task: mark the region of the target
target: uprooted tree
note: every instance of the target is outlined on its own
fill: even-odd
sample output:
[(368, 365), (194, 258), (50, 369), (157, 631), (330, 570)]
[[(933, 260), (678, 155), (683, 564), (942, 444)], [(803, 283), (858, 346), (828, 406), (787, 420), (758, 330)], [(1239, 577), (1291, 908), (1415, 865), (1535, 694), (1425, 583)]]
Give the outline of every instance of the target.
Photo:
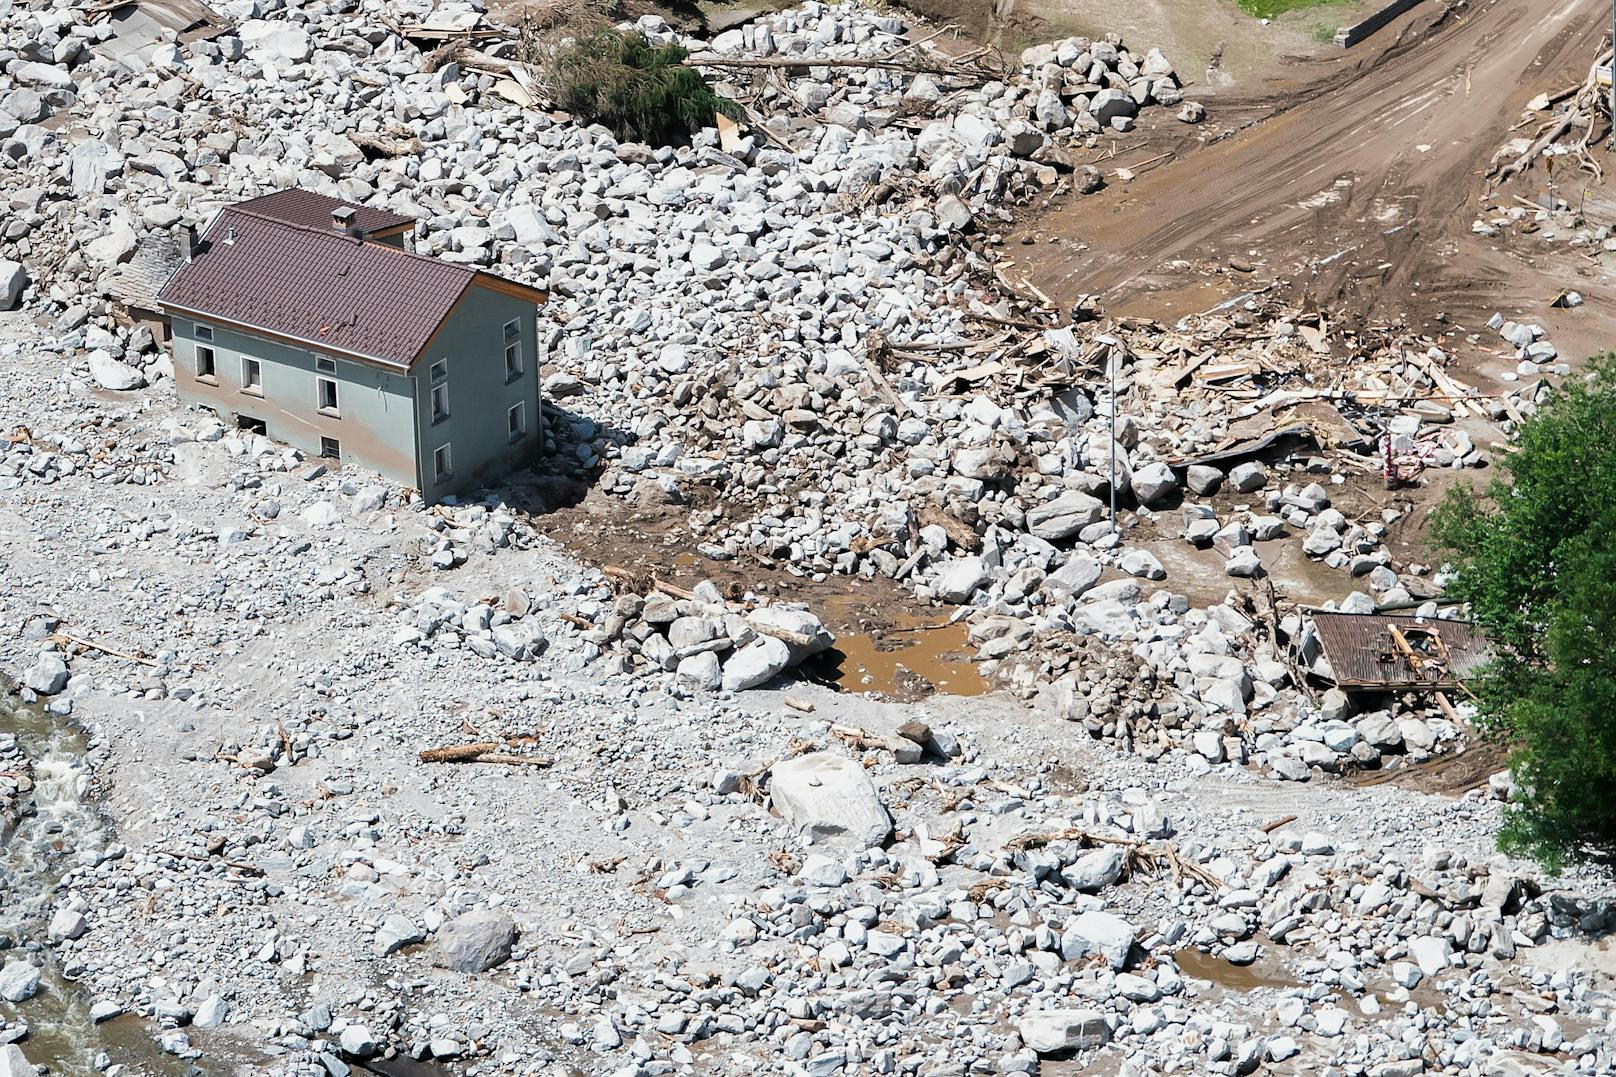
[(714, 125), (719, 113), (736, 120), (743, 115), (739, 105), (714, 93), (699, 70), (684, 64), (689, 52), (676, 44), (656, 45), (638, 31), (604, 28), (558, 43), (540, 63), (555, 104), (585, 123), (600, 123), (622, 139), (658, 146), (682, 143), (701, 128)]
[(1432, 537), (1448, 551), (1455, 574), (1446, 594), (1471, 605), (1474, 617), (1492, 638), (1496, 655), (1474, 683), (1483, 724), (1512, 744), (1511, 769), (1516, 788), (1499, 840), (1504, 851), (1528, 854), (1554, 869), (1564, 862), (1608, 855), (1616, 848), (1616, 354), (1594, 360), (1589, 379), (1563, 387), (1520, 427), (1517, 450), (1501, 464), (1508, 478), (1493, 481), (1479, 499), (1467, 486), (1454, 488), (1433, 517)]

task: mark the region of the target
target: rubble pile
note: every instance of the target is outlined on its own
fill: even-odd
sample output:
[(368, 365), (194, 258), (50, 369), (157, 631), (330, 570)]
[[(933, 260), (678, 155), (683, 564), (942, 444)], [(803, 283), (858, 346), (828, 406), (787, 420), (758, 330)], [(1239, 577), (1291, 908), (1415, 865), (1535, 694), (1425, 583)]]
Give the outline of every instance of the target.
[[(1591, 1073), (1609, 1067), (1605, 989), (1553, 947), (1585, 947), (1610, 907), (1530, 882), (1495, 915), (1477, 891), (1522, 869), (1485, 858), (1499, 807), (1483, 793), (1448, 801), (1394, 789), (1310, 788), (1298, 821), (1270, 826), (1247, 806), (1273, 793), (1257, 775), (1176, 750), (1148, 760), (1103, 750), (1050, 710), (1021, 710), (1001, 697), (897, 707), (795, 684), (791, 707), (764, 688), (732, 697), (692, 689), (664, 664), (619, 662), (627, 643), (762, 640), (770, 627), (816, 636), (803, 610), (752, 608), (706, 584), (684, 597), (574, 564), (509, 510), (484, 502), (420, 512), (390, 493), (141, 398), (51, 386), (59, 353), (25, 345), (1, 394), (8, 408), (40, 411), (35, 438), (59, 445), (67, 430), (97, 428), (131, 454), (168, 453), (151, 486), (101, 482), (75, 467), (6, 508), (27, 526), (3, 529), (4, 667), (28, 679), (23, 694), (92, 728), (88, 757), (119, 835), (55, 834), (67, 867), (10, 965), (19, 985), (39, 972), (28, 953), (71, 974), (94, 1020), (135, 1017), (171, 1055), (215, 1057), (215, 1029), (275, 1052), (273, 1066), (302, 1077), (403, 1056), (514, 1074), (563, 1064), (583, 1072), (753, 1071), (760, 1055), (821, 1073), (922, 1072), (934, 1063), (1033, 1074), (1070, 1052), (1104, 1070), (1131, 1058), (1181, 1072), (1280, 1071), (1295, 1059), (1384, 1074), (1459, 1066), (1573, 1062)], [(1221, 648), (1238, 649), (1255, 682), (1271, 674), (1237, 606), (1136, 598), (1195, 629), (1184, 667), (1157, 673), (1168, 639), (1141, 657), (1088, 633), (1049, 672), (1071, 677), (1095, 716), (1143, 743), (1151, 729), (1130, 706), (1171, 701), (1168, 684), (1206, 703), (1244, 694)], [(526, 661), (468, 655), (484, 629), (480, 606), (544, 632)], [(978, 645), (1013, 662), (1021, 629), (985, 616), (973, 628)], [(515, 762), (430, 762), (433, 751), (499, 743)], [(433, 568), (426, 553), (443, 537), (466, 556), (454, 570)], [(438, 622), (429, 639), (394, 642), (422, 616)], [(1268, 985), (1249, 992), (1222, 986), (1246, 968)], [(1094, 583), (1120, 604), (1140, 578)], [(1173, 735), (1205, 732), (1188, 711)], [(1420, 851), (1429, 834), (1461, 852)]]
[(559, 610), (545, 610), (550, 601), (515, 586), (497, 600), (462, 601), (446, 586), (431, 586), (405, 605), (406, 623), (392, 638), (393, 645), (431, 650), (464, 648), (482, 658), (529, 662), (545, 652), (560, 621), (585, 629), (561, 641), (571, 653), (567, 660), (582, 669), (609, 650), (618, 653), (621, 672), (670, 673), (685, 688), (735, 693), (767, 683), (781, 673), (832, 647), (835, 638), (810, 611), (783, 606), (735, 607), (707, 580), (681, 598), (656, 589), (643, 596), (629, 592), (615, 593), (607, 580), (596, 577), (597, 583), (578, 594), (564, 597)]
[[(0, 659), (21, 704), (85, 726), (84, 770), (69, 783), (109, 829), (43, 821), (61, 876), (18, 902), (0, 993), (18, 1005), (59, 971), (95, 1022), (136, 1017), (167, 1054), (324, 1077), (412, 1057), (482, 1073), (1037, 1073), (1045, 1060), (1223, 1074), (1302, 1066), (1357, 1075), (1610, 1069), (1611, 1004), (1589, 934), (1610, 928), (1609, 886), (1588, 872), (1545, 886), (1489, 853), (1501, 807), (1483, 792), (1442, 800), (1395, 787), (1276, 789), (1267, 782), (1424, 758), (1461, 741), (1462, 730), (1399, 699), (1365, 705), (1309, 683), (1327, 675), (1299, 612), (1253, 599), (1279, 540), (1340, 573), (1343, 611), (1403, 605), (1434, 616), (1429, 566), (1401, 563), (1385, 542), (1405, 507), (1348, 505), (1348, 476), (1488, 463), (1467, 421), (1528, 411), (1540, 382), (1495, 399), (1454, 383), (1433, 341), (1347, 330), (1255, 297), (1173, 327), (1118, 317), (1078, 325), (1017, 289), (988, 224), (1030, 190), (1091, 185), (1089, 142), (1151, 105), (1190, 108), (1162, 55), (1079, 38), (1030, 49), (1016, 69), (930, 47), (894, 13), (809, 3), (688, 47), (761, 122), (698, 133), (687, 147), (640, 147), (535, 108), (469, 4), (224, 2), (222, 24), (133, 44), (129, 25), (97, 7), (0, 2), (0, 309), (0, 415)], [(551, 456), (637, 512), (676, 515), (706, 558), (808, 576), (885, 577), (955, 610), (980, 658), (1034, 708), (1004, 696), (903, 707), (798, 682), (788, 703), (769, 680), (836, 642), (813, 612), (703, 583), (688, 590), (578, 564), (517, 507), (553, 476), (529, 476), (473, 501), (438, 506), (173, 404), (169, 362), (149, 330), (124, 324), (154, 247), (231, 201), (301, 185), (417, 217), (415, 249), (546, 287)], [(1206, 556), (1234, 593), (1192, 600), (1184, 552)], [(415, 24), (437, 18), (478, 43), (434, 56)], [(1278, 803), (1299, 818), (1262, 821), (1252, 806)], [(1227, 989), (1246, 968), (1268, 986)]]
[[(939, 220), (952, 230), (967, 227), (974, 211), (1003, 217), (1002, 206), (1059, 184), (1063, 175), (1080, 173), (1067, 183), (1087, 192), (1104, 182), (1098, 169), (1073, 155), (1074, 139), (1093, 146), (1101, 132), (1129, 132), (1141, 108), (1180, 105), (1185, 99), (1171, 64), (1157, 48), (1133, 55), (1114, 34), (1100, 40), (1076, 37), (1024, 49), (1019, 69), (1007, 68), (985, 49), (955, 56), (907, 40), (904, 19), (847, 5), (806, 4), (717, 35), (696, 62), (713, 67), (720, 89), (772, 118), (763, 125), (774, 143), (794, 145), (793, 113), (813, 117), (819, 133), (806, 133), (817, 146), (816, 162), (844, 195), (904, 185), (913, 170), (945, 195), (938, 205)], [(756, 87), (743, 79), (747, 69), (724, 68), (723, 56), (759, 60), (873, 60), (885, 66), (833, 69), (831, 81), (797, 75)], [(1204, 109), (1192, 101), (1178, 115), (1191, 124), (1204, 118)], [(641, 20), (651, 35), (675, 39), (676, 34)], [(752, 151), (744, 139), (735, 152)]]

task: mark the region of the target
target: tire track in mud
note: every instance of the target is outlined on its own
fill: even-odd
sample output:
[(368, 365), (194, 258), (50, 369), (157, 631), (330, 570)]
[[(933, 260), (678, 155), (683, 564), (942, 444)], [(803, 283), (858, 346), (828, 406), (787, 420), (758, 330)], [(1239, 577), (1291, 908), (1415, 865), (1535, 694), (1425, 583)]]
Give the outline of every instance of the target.
[(1484, 186), (1483, 171), (1527, 99), (1585, 68), (1610, 16), (1607, 0), (1485, 0), (1473, 4), (1426, 5), (1353, 52), (1280, 65), (1268, 74), (1208, 100), (1215, 116), (1253, 117), (1236, 129), (1096, 197), (1070, 201), (1030, 224), (1039, 233), (1082, 240), (1082, 246), (1040, 247), (1023, 272), (1059, 302), (1090, 292), (1117, 306), (1144, 292), (1170, 293), (1221, 269), (1234, 254), (1254, 262), (1261, 277), (1290, 277), (1305, 303), (1351, 310), (1363, 318), (1421, 321), (1441, 312), (1481, 310), (1505, 290), (1520, 291), (1522, 269), (1478, 246), (1470, 235), (1471, 209)]

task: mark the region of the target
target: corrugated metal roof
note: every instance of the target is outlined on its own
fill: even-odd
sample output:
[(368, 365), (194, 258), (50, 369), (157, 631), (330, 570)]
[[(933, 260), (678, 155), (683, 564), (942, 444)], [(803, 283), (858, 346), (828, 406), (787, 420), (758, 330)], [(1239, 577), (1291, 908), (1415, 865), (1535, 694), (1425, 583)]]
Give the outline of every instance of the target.
[[(1486, 638), (1469, 622), (1407, 616), (1312, 611), (1311, 617), (1323, 652), (1338, 686), (1365, 688), (1454, 688), (1489, 657)], [(1390, 630), (1395, 625), (1422, 658), (1422, 669), (1417, 671), (1396, 644)]]
[(302, 188), (288, 188), (236, 204), (233, 208), (291, 224), (334, 230), (330, 215), (337, 209), (348, 208), (354, 211), (353, 225), (363, 234), (374, 234), (413, 225), (413, 218), (328, 196)]
[(328, 228), (302, 227), (231, 207), (220, 212), (207, 232), (205, 245), (188, 264), (183, 264), (160, 294), (161, 303), (399, 367), (408, 367), (477, 275), (473, 269), (406, 252), (385, 244), (363, 241)]

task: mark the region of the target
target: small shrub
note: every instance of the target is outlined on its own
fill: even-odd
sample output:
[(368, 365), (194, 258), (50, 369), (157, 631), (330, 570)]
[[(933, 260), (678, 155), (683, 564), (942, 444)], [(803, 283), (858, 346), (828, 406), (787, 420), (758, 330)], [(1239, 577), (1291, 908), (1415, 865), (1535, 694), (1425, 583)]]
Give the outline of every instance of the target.
[(654, 45), (641, 32), (603, 29), (558, 45), (547, 65), (555, 104), (585, 123), (600, 123), (621, 139), (656, 145), (684, 143), (696, 130), (713, 125), (719, 113), (738, 119), (742, 112), (738, 105), (713, 93), (700, 71), (683, 64), (689, 52), (678, 45)]

